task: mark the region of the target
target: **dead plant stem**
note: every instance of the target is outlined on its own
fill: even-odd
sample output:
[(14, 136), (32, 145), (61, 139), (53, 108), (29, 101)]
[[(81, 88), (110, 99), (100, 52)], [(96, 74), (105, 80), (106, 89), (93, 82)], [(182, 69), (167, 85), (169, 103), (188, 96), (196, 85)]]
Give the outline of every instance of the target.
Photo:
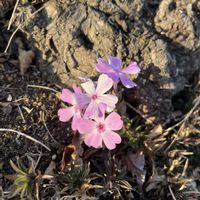
[(34, 85), (27, 85), (28, 88), (36, 88), (48, 90), (53, 92), (58, 93), (58, 91), (52, 88), (46, 86)]
[(19, 3), (19, 0), (16, 0), (16, 2), (12, 13), (11, 17), (9, 21), (7, 30), (10, 30), (10, 28), (12, 24), (15, 12), (16, 12), (17, 7)]
[(51, 151), (51, 149), (41, 142), (30, 136), (26, 134), (19, 131), (18, 131), (11, 129), (4, 128), (0, 128), (0, 132), (10, 132), (18, 134), (20, 136), (22, 136), (38, 144), (39, 144), (49, 151)]

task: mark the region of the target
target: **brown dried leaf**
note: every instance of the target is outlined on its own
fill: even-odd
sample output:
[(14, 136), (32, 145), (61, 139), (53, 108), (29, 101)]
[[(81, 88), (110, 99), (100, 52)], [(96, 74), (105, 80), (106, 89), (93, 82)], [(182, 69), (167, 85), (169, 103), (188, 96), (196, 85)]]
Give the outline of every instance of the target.
[(55, 161), (51, 161), (49, 165), (46, 169), (44, 175), (53, 175), (54, 173), (54, 171), (52, 171), (56, 168), (56, 164)]
[(148, 192), (152, 190), (152, 189), (156, 189), (160, 187), (162, 187), (161, 183), (165, 184), (166, 180), (166, 176), (164, 175), (158, 175), (156, 172), (155, 174), (151, 176), (147, 184), (148, 184), (146, 188), (145, 187), (146, 192)]
[(33, 51), (31, 50), (27, 51), (20, 48), (18, 49), (19, 51), (19, 57), (20, 69), (21, 75), (24, 75), (27, 71), (29, 67), (32, 62), (33, 59), (35, 55)]
[(192, 176), (194, 180), (200, 180), (200, 167), (196, 167), (193, 171), (193, 172)]
[(73, 145), (69, 145), (65, 147), (63, 153), (62, 159), (61, 162), (61, 171), (64, 171), (67, 165), (67, 164), (71, 162), (71, 160), (75, 160), (77, 155), (76, 152), (76, 147)]
[(84, 150), (81, 144), (82, 142), (80, 134), (75, 133), (73, 136), (72, 141), (72, 143), (75, 147), (78, 155), (81, 156), (83, 155)]
[(56, 2), (54, 1), (48, 1), (45, 5), (45, 10), (46, 12), (48, 17), (53, 19), (53, 17), (54, 19), (57, 14), (59, 12), (57, 11)]
[(125, 115), (127, 110), (127, 106), (125, 101), (123, 100), (118, 104), (117, 109), (120, 115)]
[(143, 185), (143, 184), (145, 180), (146, 171), (144, 170), (145, 162), (145, 158), (143, 152), (138, 152), (134, 154), (134, 153), (129, 152), (126, 157), (126, 163), (128, 170), (133, 174), (131, 175), (136, 176), (137, 180), (137, 182), (139, 185)]
[(150, 150), (153, 152), (154, 152), (164, 145), (166, 141), (166, 137), (165, 137), (167, 133), (163, 132), (163, 129), (161, 125), (159, 124), (153, 128), (147, 136), (147, 140), (146, 138), (145, 144), (148, 148)]
[(156, 138), (162, 134), (163, 132), (162, 126), (159, 124), (153, 128), (150, 132), (150, 134), (148, 134), (148, 139), (152, 139)]

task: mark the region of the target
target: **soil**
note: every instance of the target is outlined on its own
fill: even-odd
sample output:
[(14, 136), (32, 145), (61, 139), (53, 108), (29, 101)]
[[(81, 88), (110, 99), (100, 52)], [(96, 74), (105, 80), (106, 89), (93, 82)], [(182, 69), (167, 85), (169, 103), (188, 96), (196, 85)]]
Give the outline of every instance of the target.
[(41, 72), (34, 65), (29, 68), (29, 72), (24, 76), (21, 76), (18, 66), (18, 61), (10, 58), (8, 60), (2, 63), (0, 67), (0, 83), (1, 87), (0, 104), (0, 109), (1, 113), (0, 118), (0, 127), (3, 128), (15, 130), (19, 130), (24, 133), (40, 141), (50, 148), (51, 152), (30, 140), (11, 132), (1, 132), (0, 153), (1, 153), (0, 162), (4, 173), (9, 174), (11, 169), (9, 163), (10, 160), (16, 160), (16, 156), (25, 157), (28, 155), (32, 156), (36, 159), (41, 153), (43, 162), (39, 168), (45, 170), (49, 164), (53, 156), (60, 155), (56, 158), (61, 159), (63, 147), (71, 143), (71, 138), (70, 129), (68, 124), (59, 122), (57, 115), (57, 111), (60, 106), (60, 102), (55, 93), (51, 91), (44, 89), (27, 87), (27, 85), (36, 85), (50, 87), (59, 90), (56, 86), (48, 82), (44, 82), (41, 76)]
[[(15, 160), (16, 156), (23, 157), (29, 155), (38, 159), (42, 151), (42, 156), (39, 168), (45, 171), (54, 156), (60, 162), (64, 147), (71, 143), (71, 133), (69, 124), (58, 122), (57, 111), (62, 104), (52, 89), (59, 91), (64, 87), (68, 87), (75, 83), (81, 83), (80, 77), (96, 77), (97, 73), (95, 69), (96, 60), (100, 57), (106, 59), (110, 55), (121, 57), (126, 65), (135, 59), (141, 68), (141, 73), (134, 79), (140, 87), (124, 91), (126, 100), (140, 112), (145, 119), (149, 119), (156, 124), (170, 124), (174, 118), (175, 112), (182, 110), (173, 99), (181, 94), (186, 86), (190, 84), (190, 80), (200, 72), (200, 2), (196, 0), (129, 0), (125, 1), (117, 0), (76, 0), (24, 1), (18, 5), (13, 18), (11, 30), (6, 30), (16, 1), (8, 1), (0, 0), (0, 7), (0, 118), (0, 128), (7, 128), (22, 131), (42, 142), (50, 148), (51, 152), (29, 140), (10, 132), (1, 132), (0, 153), (0, 174), (9, 174), (11, 170), (9, 163), (10, 159)], [(6, 54), (4, 51), (11, 35), (17, 29)], [(0, 185), (6, 188), (8, 183), (5, 178), (0, 176)], [(48, 87), (48, 89), (36, 87), (37, 85)], [(23, 64), (25, 56), (27, 60)]]

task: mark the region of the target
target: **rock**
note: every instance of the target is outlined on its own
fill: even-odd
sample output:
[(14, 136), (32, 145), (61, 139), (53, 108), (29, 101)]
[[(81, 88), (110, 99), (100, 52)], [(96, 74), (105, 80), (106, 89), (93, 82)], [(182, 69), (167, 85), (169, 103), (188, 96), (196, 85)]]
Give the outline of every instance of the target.
[[(172, 0), (163, 0), (156, 6), (152, 7), (150, 2), (142, 0), (115, 1), (105, 0), (82, 0), (76, 1), (72, 0), (48, 1), (43, 9), (24, 23), (23, 29), (27, 34), (27, 38), (29, 42), (29, 48), (34, 46), (33, 51), (37, 53), (36, 63), (39, 67), (44, 77), (53, 82), (61, 83), (69, 86), (80, 81), (79, 77), (97, 75), (95, 68), (96, 60), (99, 56), (105, 59), (110, 55), (122, 57), (125, 65), (134, 60), (138, 62), (142, 70), (136, 81), (139, 86), (139, 97), (143, 103), (139, 109), (148, 115), (158, 115), (160, 119), (165, 119), (173, 108), (171, 102), (172, 97), (178, 92), (183, 89), (185, 84), (195, 71), (199, 69), (200, 57), (200, 52), (199, 48), (200, 42), (200, 29), (198, 12), (199, 4), (197, 0), (178, 1)], [(25, 16), (30, 16), (30, 12), (34, 12), (34, 7), (23, 11)], [(129, 91), (127, 95), (133, 95)]]
[(155, 27), (159, 32), (163, 31), (165, 36), (177, 43), (182, 45), (184, 47), (189, 49), (194, 50), (200, 47), (200, 23), (198, 18), (199, 18), (197, 14), (194, 9), (195, 5), (197, 5), (198, 1), (199, 0), (188, 0), (184, 1), (180, 0), (177, 1), (173, 0), (163, 0), (160, 4), (154, 22), (155, 20)]

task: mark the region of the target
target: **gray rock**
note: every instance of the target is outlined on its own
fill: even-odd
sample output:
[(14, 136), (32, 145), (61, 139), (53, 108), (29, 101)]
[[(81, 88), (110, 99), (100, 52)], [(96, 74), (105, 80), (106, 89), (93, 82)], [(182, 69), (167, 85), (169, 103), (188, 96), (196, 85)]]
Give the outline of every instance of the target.
[(142, 71), (137, 80), (139, 87), (139, 97), (143, 102), (139, 109), (149, 116), (159, 113), (160, 119), (165, 118), (173, 108), (171, 104), (171, 97), (184, 88), (185, 84), (195, 71), (199, 69), (200, 57), (200, 24), (197, 12), (199, 8), (199, 2), (194, 0), (189, 0), (185, 1), (179, 0), (162, 0), (160, 4), (155, 8), (148, 1), (140, 0), (129, 0), (125, 1), (119, 0), (112, 1), (108, 0), (98, 0), (94, 1), (88, 0), (71, 1), (67, 0), (47, 2), (45, 8), (28, 21), (23, 28), (27, 33), (27, 37), (30, 42), (30, 46), (34, 46), (38, 56), (36, 60), (40, 69), (45, 77), (53, 82), (58, 81), (65, 84), (70, 85), (74, 82), (80, 82), (78, 77), (83, 76), (95, 76), (97, 73), (95, 69), (95, 64), (98, 57), (106, 58), (110, 55), (122, 57), (125, 65), (134, 60), (138, 62), (141, 67)]

